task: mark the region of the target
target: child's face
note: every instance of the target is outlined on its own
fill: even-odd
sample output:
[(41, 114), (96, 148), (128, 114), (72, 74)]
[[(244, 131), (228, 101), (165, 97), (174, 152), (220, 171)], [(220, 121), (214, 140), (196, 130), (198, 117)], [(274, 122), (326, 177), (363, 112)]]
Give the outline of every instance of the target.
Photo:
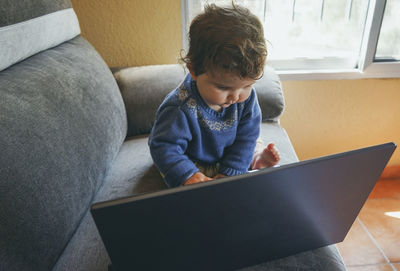
[(245, 101), (250, 95), (255, 80), (250, 78), (241, 78), (236, 73), (224, 72), (219, 72), (215, 71), (214, 73), (207, 72), (197, 76), (196, 77), (192, 71), (190, 71), (193, 78), (196, 82), (198, 90), (200, 95), (210, 108), (219, 111), (235, 103), (239, 103)]

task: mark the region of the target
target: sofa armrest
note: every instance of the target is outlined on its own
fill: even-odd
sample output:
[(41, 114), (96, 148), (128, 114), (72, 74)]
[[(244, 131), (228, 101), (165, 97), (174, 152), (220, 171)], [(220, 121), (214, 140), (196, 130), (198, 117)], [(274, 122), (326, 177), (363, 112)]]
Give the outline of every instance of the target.
[[(119, 87), (126, 107), (128, 122), (128, 132), (127, 137), (132, 136), (149, 133), (152, 127), (157, 109), (167, 94), (176, 88), (183, 80), (187, 72), (183, 65), (174, 64), (169, 65), (156, 65), (113, 69), (114, 75)], [(284, 101), (279, 78), (271, 68), (266, 67), (263, 77), (255, 83), (255, 87), (263, 116), (263, 121), (276, 121), (282, 113), (284, 106)]]
[(265, 144), (267, 144), (271, 142), (275, 143), (275, 144), (278, 149), (280, 153), (281, 159), (279, 163), (281, 165), (289, 164), (291, 163), (298, 162), (299, 160), (288, 135), (284, 128), (278, 123), (274, 122), (263, 122), (260, 127), (260, 137)]
[(264, 69), (264, 73), (262, 78), (257, 81), (254, 85), (257, 92), (258, 99), (262, 112), (262, 118), (263, 122), (277, 121), (283, 112), (285, 104), (281, 84), (279, 77), (272, 68), (266, 66)]
[(185, 75), (184, 67), (180, 65), (153, 65), (147, 66), (123, 68), (115, 71), (114, 76), (119, 86), (125, 105), (127, 113), (128, 125), (128, 130), (127, 137), (132, 136), (149, 133), (152, 127), (157, 109), (167, 94), (178, 86), (183, 79)]

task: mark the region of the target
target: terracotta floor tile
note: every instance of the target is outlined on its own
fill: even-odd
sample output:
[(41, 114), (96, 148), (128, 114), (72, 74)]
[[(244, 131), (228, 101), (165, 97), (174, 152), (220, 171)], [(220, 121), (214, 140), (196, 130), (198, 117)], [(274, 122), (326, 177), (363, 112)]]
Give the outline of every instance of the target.
[(359, 215), (359, 218), (373, 237), (378, 245), (383, 251), (391, 263), (400, 262), (400, 199), (386, 198), (381, 199), (369, 199), (364, 206)]
[(400, 165), (390, 165), (392, 166), (387, 166), (384, 170), (381, 176), (381, 178), (387, 178), (391, 179), (400, 178)]
[(378, 181), (370, 195), (369, 198), (395, 198), (400, 199), (400, 180), (398, 179), (393, 180), (391, 179), (383, 179)]
[(372, 265), (356, 266), (352, 266), (346, 267), (348, 271), (393, 271), (393, 268), (389, 265), (391, 264), (384, 264), (380, 265)]
[(344, 262), (346, 266), (359, 265), (374, 264), (387, 263), (386, 259), (378, 249), (362, 227), (359, 221), (356, 220), (350, 230), (345, 239), (342, 243), (338, 243), (337, 246), (343, 258)]

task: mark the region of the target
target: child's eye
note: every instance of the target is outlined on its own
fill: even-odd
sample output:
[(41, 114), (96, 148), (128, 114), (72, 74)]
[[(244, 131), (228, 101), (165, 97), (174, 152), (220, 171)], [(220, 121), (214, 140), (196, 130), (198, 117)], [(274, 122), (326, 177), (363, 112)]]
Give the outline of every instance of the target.
[(222, 86), (217, 86), (218, 89), (224, 90), (228, 90), (229, 88), (230, 87)]

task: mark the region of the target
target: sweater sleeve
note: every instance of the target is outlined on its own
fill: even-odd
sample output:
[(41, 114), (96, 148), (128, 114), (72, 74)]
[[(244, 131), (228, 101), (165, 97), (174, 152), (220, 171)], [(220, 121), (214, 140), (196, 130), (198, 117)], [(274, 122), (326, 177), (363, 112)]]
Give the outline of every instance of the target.
[(172, 106), (167, 106), (158, 112), (156, 120), (149, 138), (149, 145), (152, 158), (156, 166), (164, 176), (166, 184), (170, 187), (175, 187), (184, 183), (190, 176), (199, 171), (198, 169), (185, 153), (191, 137), (188, 120), (183, 112), (178, 107)]
[(256, 141), (259, 136), (261, 119), (261, 112), (254, 88), (249, 98), (249, 99), (244, 102), (245, 107), (242, 116), (239, 121), (235, 140), (233, 144), (225, 149), (223, 158), (220, 163), (220, 167), (219, 172), (227, 176), (239, 175), (247, 172), (250, 166), (254, 154), (254, 150), (256, 145)]

